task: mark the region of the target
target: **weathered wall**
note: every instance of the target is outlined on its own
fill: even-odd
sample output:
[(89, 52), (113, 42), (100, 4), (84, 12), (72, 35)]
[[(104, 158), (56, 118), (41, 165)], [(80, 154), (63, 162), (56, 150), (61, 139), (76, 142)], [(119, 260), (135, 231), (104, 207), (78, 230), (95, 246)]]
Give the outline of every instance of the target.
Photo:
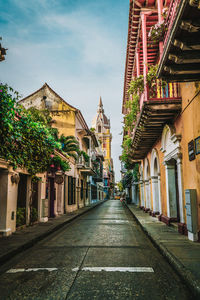
[(196, 157), (193, 161), (189, 161), (188, 150), (188, 143), (196, 138), (200, 136), (200, 95), (199, 95), (193, 99), (195, 95), (196, 90), (195, 83), (181, 83), (182, 107), (182, 112), (181, 116), (183, 125), (182, 130), (182, 137), (181, 144), (183, 155), (183, 175), (184, 189), (197, 189), (197, 200), (198, 204), (197, 208), (198, 212), (198, 217), (199, 231), (200, 229), (200, 154), (196, 155)]
[[(52, 127), (58, 128), (60, 134), (63, 134), (67, 136), (70, 135), (75, 135), (75, 109), (73, 108), (62, 100), (56, 95), (47, 87), (47, 86), (40, 90), (36, 93), (21, 101), (19, 102), (26, 108), (35, 107), (38, 109), (42, 110), (46, 109), (50, 111), (51, 115), (51, 116), (54, 121), (52, 124)], [(42, 98), (46, 95), (46, 99)]]

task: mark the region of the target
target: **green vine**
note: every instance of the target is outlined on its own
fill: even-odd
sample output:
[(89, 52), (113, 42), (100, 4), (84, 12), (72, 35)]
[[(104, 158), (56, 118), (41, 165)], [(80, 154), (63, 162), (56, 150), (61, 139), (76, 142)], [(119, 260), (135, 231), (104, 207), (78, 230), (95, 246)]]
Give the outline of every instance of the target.
[(144, 90), (144, 79), (143, 75), (139, 75), (139, 76), (135, 78), (130, 82), (130, 86), (128, 92), (129, 95), (137, 95), (138, 93), (141, 94)]
[(85, 162), (89, 162), (89, 158), (90, 158), (88, 154), (84, 151), (79, 152), (82, 154), (85, 161)]
[(15, 170), (17, 167), (26, 168), (30, 175), (34, 175), (37, 173), (42, 173), (47, 170), (51, 162), (51, 155), (56, 150), (62, 151), (62, 146), (60, 142), (57, 138), (58, 135), (55, 129), (51, 128), (49, 119), (47, 114), (42, 114), (34, 109), (27, 110), (18, 104), (17, 102), (19, 94), (6, 85), (0, 84), (0, 145), (1, 143), (0, 152), (0, 157), (6, 160)]
[[(127, 170), (133, 167), (131, 160), (131, 153), (130, 155), (131, 150), (132, 140), (130, 136), (134, 128), (136, 123), (139, 110), (139, 101), (140, 97), (144, 90), (144, 76), (140, 75), (132, 80), (128, 91), (129, 99), (126, 103), (125, 107), (127, 112), (124, 118), (124, 126), (123, 130), (125, 134), (123, 141), (122, 147), (123, 151), (122, 150), (121, 160), (125, 163)], [(157, 73), (158, 65), (151, 65), (146, 76), (147, 86), (149, 90), (150, 97), (155, 97), (157, 92), (157, 86), (158, 82)], [(167, 83), (163, 80), (159, 80), (159, 84), (163, 87), (165, 87)]]

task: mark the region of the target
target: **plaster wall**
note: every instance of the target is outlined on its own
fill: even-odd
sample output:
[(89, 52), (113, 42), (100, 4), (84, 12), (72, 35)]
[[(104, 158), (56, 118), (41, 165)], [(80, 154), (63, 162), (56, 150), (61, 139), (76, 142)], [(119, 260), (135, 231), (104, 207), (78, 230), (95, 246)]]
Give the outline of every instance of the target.
[[(68, 105), (57, 96), (56, 96), (47, 86), (40, 90), (36, 93), (21, 101), (19, 102), (27, 109), (31, 107), (34, 107), (40, 110), (48, 109), (50, 111), (52, 119), (54, 120), (54, 122), (51, 126), (59, 129), (59, 134), (70, 135), (75, 135), (75, 109)], [(43, 97), (46, 96), (45, 100), (44, 101)]]
[(182, 137), (181, 144), (183, 156), (183, 175), (184, 189), (196, 189), (197, 193), (197, 197), (198, 225), (198, 230), (200, 230), (200, 154), (196, 155), (195, 159), (189, 162), (188, 149), (188, 143), (196, 138), (200, 136), (200, 95), (194, 98), (196, 90), (195, 83), (181, 83), (182, 107), (182, 112), (181, 116), (183, 125), (182, 130)]

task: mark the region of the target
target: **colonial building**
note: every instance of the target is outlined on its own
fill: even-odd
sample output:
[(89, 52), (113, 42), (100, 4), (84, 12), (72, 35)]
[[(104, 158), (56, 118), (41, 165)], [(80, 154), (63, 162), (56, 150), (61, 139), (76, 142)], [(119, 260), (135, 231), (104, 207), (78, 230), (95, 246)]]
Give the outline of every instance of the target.
[[(130, 0), (129, 24), (124, 87), (123, 106), (122, 110), (125, 116), (129, 112), (126, 105), (132, 95), (128, 92), (131, 82), (143, 79), (143, 90), (138, 88), (139, 102), (139, 109), (136, 120), (133, 124), (134, 129), (128, 135), (133, 139), (129, 159), (133, 162), (140, 162), (140, 207), (154, 217), (158, 215), (160, 220), (167, 224), (176, 223), (179, 232), (187, 235), (190, 240), (197, 241), (200, 228), (200, 176), (199, 172), (200, 160), (200, 119), (199, 115), (200, 107), (199, 85), (194, 83), (199, 79), (199, 26), (197, 21), (200, 17), (199, 5), (200, 1), (172, 0), (145, 1), (141, 0), (136, 1)], [(156, 80), (156, 74), (152, 75), (153, 66), (158, 65), (157, 75), (161, 78)]]
[(110, 120), (105, 116), (101, 96), (100, 98), (97, 113), (92, 122), (92, 128), (94, 129), (98, 139), (100, 141), (102, 150), (103, 152), (104, 159), (103, 166), (104, 188), (105, 198), (110, 198), (108, 197), (113, 196), (114, 186), (114, 174), (113, 161), (111, 157), (111, 147), (112, 135), (110, 131)]
[(49, 203), (49, 207), (48, 216), (51, 217), (67, 212), (71, 212), (90, 203), (91, 188), (90, 185), (90, 176), (96, 174), (92, 158), (94, 149), (99, 146), (96, 137), (89, 129), (83, 116), (80, 110), (69, 104), (45, 83), (40, 89), (20, 101), (20, 103), (26, 108), (35, 107), (40, 110), (47, 110), (49, 111), (53, 121), (52, 126), (58, 129), (59, 135), (63, 134), (65, 136), (74, 136), (78, 142), (82, 153), (77, 162), (72, 156), (70, 159), (70, 164), (71, 170), (65, 174), (64, 182), (55, 182), (55, 173), (49, 174), (46, 183), (46, 197)]

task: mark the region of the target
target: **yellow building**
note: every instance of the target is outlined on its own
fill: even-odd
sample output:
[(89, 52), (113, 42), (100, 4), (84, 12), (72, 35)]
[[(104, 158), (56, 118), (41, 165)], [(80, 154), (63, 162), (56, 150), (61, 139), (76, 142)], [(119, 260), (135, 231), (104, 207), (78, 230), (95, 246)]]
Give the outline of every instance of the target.
[[(90, 150), (91, 150), (92, 143), (97, 143), (95, 136), (90, 131), (82, 115), (81, 111), (69, 104), (45, 83), (41, 88), (30, 95), (21, 100), (20, 103), (27, 109), (31, 107), (35, 107), (40, 110), (48, 110), (53, 120), (52, 127), (58, 128), (59, 135), (63, 134), (66, 136), (74, 136), (79, 143), (80, 150), (85, 152), (89, 156), (91, 156)], [(84, 157), (80, 157), (77, 163), (74, 158), (70, 158), (70, 164), (71, 170), (65, 174), (65, 181), (61, 184), (56, 184), (54, 176), (49, 176), (46, 184), (48, 192), (47, 195), (49, 202), (49, 216), (52, 217), (65, 212), (70, 212), (87, 205), (90, 201), (90, 187), (88, 184), (88, 176), (93, 174), (91, 159), (86, 163)]]
[(95, 133), (101, 144), (102, 149), (104, 158), (103, 166), (104, 172), (104, 192), (106, 193), (105, 197), (111, 196), (112, 194), (112, 190), (114, 182), (113, 159), (112, 161), (111, 154), (111, 147), (112, 135), (110, 131), (110, 120), (105, 116), (101, 96), (100, 98), (97, 113), (92, 122), (92, 127), (93, 129), (94, 127)]

